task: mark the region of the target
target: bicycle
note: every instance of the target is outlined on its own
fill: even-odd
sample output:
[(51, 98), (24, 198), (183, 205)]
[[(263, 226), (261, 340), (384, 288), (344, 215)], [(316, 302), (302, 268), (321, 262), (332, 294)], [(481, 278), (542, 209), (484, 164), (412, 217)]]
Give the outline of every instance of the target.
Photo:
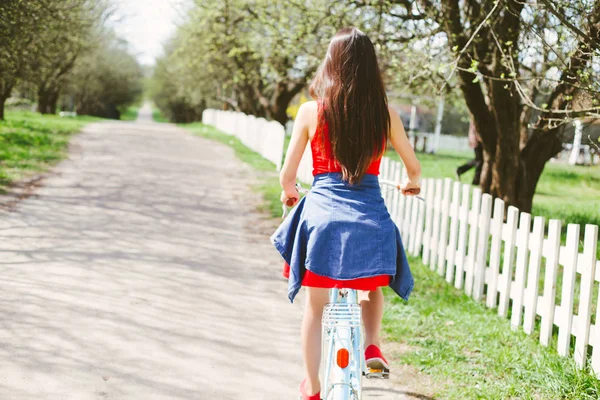
[[(329, 291), (330, 302), (324, 308), (322, 320), (322, 388), (323, 400), (362, 400), (362, 377), (364, 376), (368, 379), (389, 379), (389, 370), (367, 368), (362, 339), (362, 316), (361, 307), (358, 301), (358, 291), (354, 289), (340, 289), (334, 288)], [(395, 190), (400, 190), (400, 185), (392, 181), (380, 179), (380, 185), (392, 186)], [(283, 219), (287, 214), (288, 206), (292, 206), (298, 199), (288, 199), (283, 205)], [(308, 193), (308, 190), (297, 184), (298, 193)], [(418, 200), (425, 201), (422, 197), (415, 195)]]

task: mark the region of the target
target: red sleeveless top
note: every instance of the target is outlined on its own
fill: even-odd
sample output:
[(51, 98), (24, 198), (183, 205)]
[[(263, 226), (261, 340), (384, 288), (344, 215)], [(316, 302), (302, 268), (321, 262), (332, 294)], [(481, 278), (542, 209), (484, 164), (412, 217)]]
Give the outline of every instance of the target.
[[(390, 279), (390, 275), (381, 275), (370, 277), (347, 280), (337, 280), (314, 273), (307, 269), (302, 281), (302, 286), (322, 288), (345, 288), (369, 291), (375, 290), (379, 287), (389, 285)], [(320, 127), (318, 127), (311, 141), (311, 149), (313, 161), (313, 176), (324, 173), (338, 172), (342, 172), (340, 164), (333, 158), (329, 138), (329, 132), (327, 122)], [(379, 175), (380, 169), (381, 155), (371, 163), (366, 172), (368, 174)], [(285, 263), (283, 274), (288, 279), (290, 266)], [(321, 135), (324, 135), (325, 143), (325, 151), (323, 151), (321, 144)]]
[[(332, 154), (331, 145), (329, 138), (329, 132), (328, 125), (325, 121), (321, 126), (318, 126), (312, 139), (310, 142), (313, 162), (313, 176), (324, 173), (338, 172), (342, 172), (341, 165), (334, 158)], [(381, 156), (371, 162), (365, 174), (379, 175), (380, 172)], [(324, 135), (325, 147), (324, 152), (321, 145), (323, 138)]]

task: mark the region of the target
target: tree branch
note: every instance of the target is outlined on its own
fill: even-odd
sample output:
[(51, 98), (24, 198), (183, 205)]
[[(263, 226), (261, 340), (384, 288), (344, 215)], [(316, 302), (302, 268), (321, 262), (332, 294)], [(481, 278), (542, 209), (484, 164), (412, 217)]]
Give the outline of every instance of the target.
[[(596, 38), (594, 38), (585, 33), (566, 19), (566, 18), (555, 9), (551, 1), (547, 0), (537, 0), (541, 3), (544, 4), (547, 9), (551, 13), (562, 23), (566, 26), (578, 36), (582, 39), (588, 42), (594, 49), (600, 50), (600, 41)], [(594, 8), (595, 9), (599, 8), (597, 2)]]

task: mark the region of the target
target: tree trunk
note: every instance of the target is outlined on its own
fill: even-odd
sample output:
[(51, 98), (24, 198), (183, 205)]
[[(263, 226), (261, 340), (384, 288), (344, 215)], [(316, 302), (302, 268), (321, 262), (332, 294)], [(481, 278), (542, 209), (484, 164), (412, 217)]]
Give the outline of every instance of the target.
[(287, 109), (290, 103), (285, 98), (279, 97), (273, 105), (269, 111), (270, 117), (274, 120), (285, 126), (285, 125), (289, 118), (287, 114)]
[(494, 167), (495, 161), (493, 154), (484, 149), (483, 159), (483, 163), (480, 180), (480, 184), (482, 191), (486, 193), (490, 193), (492, 181), (492, 175)]
[(269, 105), (268, 112), (269, 117), (285, 126), (286, 122), (290, 119), (287, 114), (287, 109), (290, 103), (293, 99), (306, 85), (304, 82), (295, 82), (284, 83), (282, 82), (277, 85)]
[(43, 114), (56, 114), (56, 106), (59, 94), (59, 90), (51, 87), (46, 89), (45, 85), (41, 85), (38, 89), (38, 104), (37, 111)]
[(532, 204), (537, 184), (548, 160), (562, 150), (559, 128), (550, 131), (546, 130), (537, 131), (529, 140), (524, 148), (516, 153), (518, 164), (509, 175), (505, 175), (505, 180), (501, 186), (496, 180), (499, 175), (496, 171), (503, 168), (502, 161), (486, 152), (484, 154), (484, 161), (481, 182), (481, 187), (484, 192), (489, 193), (504, 200), (506, 204), (515, 206), (521, 211), (530, 213), (532, 209)]
[(7, 82), (0, 79), (0, 120), (4, 120), (5, 114), (5, 104), (6, 100), (10, 97), (14, 83), (7, 83)]
[(563, 144), (561, 138), (561, 127), (548, 130), (535, 131), (520, 154), (520, 163), (517, 178), (517, 195), (513, 204), (522, 211), (531, 212), (533, 197), (535, 193), (536, 187), (546, 164), (550, 159), (563, 149)]
[(37, 111), (42, 114), (48, 114), (48, 108), (49, 102), (48, 93), (44, 91), (38, 91), (38, 98)]
[(59, 96), (59, 92), (60, 91), (56, 90), (51, 92), (49, 96), (48, 109), (48, 113), (51, 114), (55, 115), (57, 111), (57, 104)]
[(0, 121), (3, 121), (4, 119), (5, 104), (6, 98), (0, 96)]

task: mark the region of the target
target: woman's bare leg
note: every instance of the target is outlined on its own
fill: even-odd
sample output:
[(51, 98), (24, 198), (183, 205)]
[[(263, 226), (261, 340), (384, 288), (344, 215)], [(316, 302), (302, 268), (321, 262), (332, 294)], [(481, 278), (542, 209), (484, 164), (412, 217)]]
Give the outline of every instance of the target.
[(381, 288), (376, 289), (378, 290), (366, 292), (362, 292), (360, 297), (361, 299), (362, 315), (365, 331), (365, 341), (364, 345), (366, 349), (370, 345), (374, 345), (380, 348), (380, 333), (382, 322), (384, 306), (384, 298)]
[(306, 303), (302, 325), (301, 338), (306, 380), (305, 390), (307, 395), (314, 395), (320, 391), (319, 372), (321, 353), (321, 322), (324, 306), (329, 302), (329, 289), (306, 287)]

